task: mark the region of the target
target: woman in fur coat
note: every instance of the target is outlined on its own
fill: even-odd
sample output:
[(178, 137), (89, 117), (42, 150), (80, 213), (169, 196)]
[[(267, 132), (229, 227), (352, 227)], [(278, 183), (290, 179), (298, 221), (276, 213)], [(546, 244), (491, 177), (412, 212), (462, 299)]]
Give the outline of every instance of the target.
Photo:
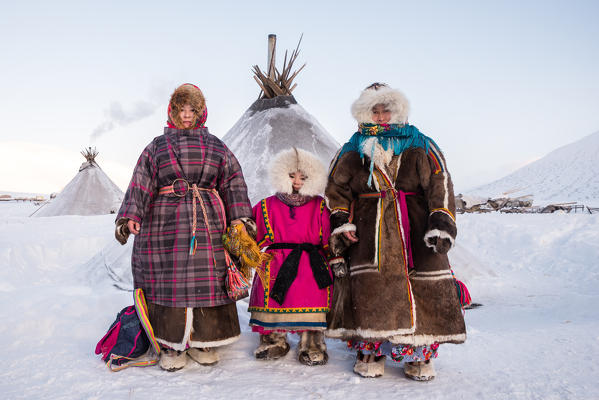
[(446, 253), (453, 245), (456, 234), (454, 194), (450, 175), (443, 155), (435, 142), (407, 123), (409, 103), (402, 93), (383, 84), (375, 83), (364, 90), (352, 106), (352, 112), (360, 128), (342, 148), (333, 161), (325, 194), (331, 213), (330, 251), (335, 257), (330, 262), (336, 277), (334, 298), (327, 336), (347, 340), (358, 350), (354, 371), (362, 376), (374, 377), (383, 375), (385, 358), (381, 345), (388, 341), (392, 345), (390, 355), (396, 361), (404, 361), (405, 376), (417, 380), (430, 380), (436, 375), (432, 363), (440, 343), (463, 343), (466, 337), (463, 316)]
[(218, 355), (214, 348), (234, 342), (239, 338), (240, 330), (235, 302), (228, 297), (224, 285), (226, 270), (225, 258), (221, 236), (228, 224), (246, 223), (252, 229), (251, 209), (241, 168), (237, 160), (227, 147), (204, 126), (207, 116), (204, 96), (198, 87), (185, 83), (175, 90), (169, 102), (167, 126), (163, 135), (157, 137), (142, 151), (116, 219), (116, 237), (123, 245), (131, 232), (135, 235), (132, 259), (134, 287), (143, 289), (147, 301), (149, 318), (157, 340), (162, 348), (159, 365), (165, 370), (172, 371), (185, 367), (188, 356), (200, 364), (209, 365), (218, 362)]
[(299, 332), (298, 360), (305, 365), (323, 365), (329, 360), (324, 339), (324, 333), (331, 295), (332, 277), (324, 256), (328, 247), (329, 229), (329, 213), (321, 194), (324, 190), (327, 181), (325, 168), (315, 156), (304, 150), (294, 148), (278, 153), (270, 167), (270, 181), (277, 193), (261, 201), (252, 209), (257, 226), (257, 239), (260, 249), (273, 257), (254, 278), (249, 307), (251, 314), (250, 324), (253, 331), (260, 334), (259, 345), (254, 353), (257, 359), (277, 359), (288, 353), (290, 347), (286, 340), (287, 332)]

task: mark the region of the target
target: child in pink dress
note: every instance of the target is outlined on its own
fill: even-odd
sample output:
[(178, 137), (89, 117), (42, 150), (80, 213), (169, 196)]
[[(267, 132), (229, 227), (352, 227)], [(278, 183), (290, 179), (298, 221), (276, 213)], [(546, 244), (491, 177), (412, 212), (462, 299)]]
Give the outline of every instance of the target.
[(324, 365), (328, 359), (323, 333), (326, 328), (326, 316), (331, 301), (332, 279), (325, 256), (328, 247), (329, 229), (329, 212), (321, 196), (326, 184), (326, 171), (322, 163), (309, 152), (294, 148), (278, 153), (270, 169), (270, 181), (277, 193), (261, 201), (253, 207), (253, 214), (257, 224), (257, 241), (260, 248), (272, 256), (272, 260), (264, 263), (262, 273), (256, 274), (252, 288), (249, 310), (251, 314), (250, 324), (253, 331), (260, 333), (260, 343), (254, 353), (257, 359), (267, 360), (280, 358), (288, 352), (290, 347), (286, 340), (287, 332), (299, 332), (298, 360), (305, 365)]

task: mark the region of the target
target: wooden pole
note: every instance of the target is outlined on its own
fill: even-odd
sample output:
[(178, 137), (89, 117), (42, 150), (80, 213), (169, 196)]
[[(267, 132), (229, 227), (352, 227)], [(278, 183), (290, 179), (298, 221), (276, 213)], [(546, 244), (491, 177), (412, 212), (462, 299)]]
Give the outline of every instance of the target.
[(268, 34), (268, 46), (267, 65), (268, 77), (274, 80), (275, 79), (276, 51), (276, 34)]

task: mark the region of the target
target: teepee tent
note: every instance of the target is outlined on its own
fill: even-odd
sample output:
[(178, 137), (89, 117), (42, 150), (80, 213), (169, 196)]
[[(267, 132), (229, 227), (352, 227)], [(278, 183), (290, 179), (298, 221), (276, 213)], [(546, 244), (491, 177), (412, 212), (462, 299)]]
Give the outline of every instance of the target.
[(294, 146), (315, 153), (327, 167), (340, 146), (320, 123), (299, 104), (291, 93), (297, 85), (291, 83), (306, 64), (294, 72), (290, 71), (299, 53), (299, 42), (288, 61), (286, 51), (283, 67), (280, 73), (275, 67), (275, 35), (269, 35), (269, 48), (268, 71), (265, 75), (258, 66), (254, 66), (254, 78), (262, 90), (258, 99), (253, 103), (222, 139), (236, 156), (241, 164), (248, 187), (250, 199), (253, 205), (261, 199), (273, 194), (273, 190), (270, 186), (267, 172), (271, 159), (280, 151)]
[(80, 153), (87, 159), (80, 167), (79, 171), (75, 176), (54, 199), (44, 205), (33, 214), (34, 217), (43, 217), (65, 215), (96, 215), (116, 213), (122, 201), (124, 194), (112, 181), (99, 166), (95, 160), (98, 152), (90, 147)]

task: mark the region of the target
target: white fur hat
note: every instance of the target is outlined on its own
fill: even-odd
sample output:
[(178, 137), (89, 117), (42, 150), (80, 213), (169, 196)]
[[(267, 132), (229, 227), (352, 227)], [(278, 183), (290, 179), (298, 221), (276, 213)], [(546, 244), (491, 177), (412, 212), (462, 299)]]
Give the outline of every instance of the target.
[(372, 108), (378, 104), (384, 104), (391, 112), (391, 118), (389, 123), (394, 124), (404, 124), (407, 122), (410, 109), (409, 101), (403, 93), (384, 84), (376, 83), (371, 85), (361, 93), (359, 98), (352, 104), (351, 111), (354, 118), (360, 123), (375, 123), (372, 119)]
[(269, 170), (269, 175), (271, 183), (276, 192), (290, 194), (293, 192), (292, 183), (289, 174), (299, 170), (306, 176), (306, 180), (299, 193), (303, 195), (312, 196), (318, 195), (323, 193), (327, 182), (327, 172), (322, 162), (314, 155), (307, 151), (293, 147), (282, 151), (277, 154), (271, 164)]

